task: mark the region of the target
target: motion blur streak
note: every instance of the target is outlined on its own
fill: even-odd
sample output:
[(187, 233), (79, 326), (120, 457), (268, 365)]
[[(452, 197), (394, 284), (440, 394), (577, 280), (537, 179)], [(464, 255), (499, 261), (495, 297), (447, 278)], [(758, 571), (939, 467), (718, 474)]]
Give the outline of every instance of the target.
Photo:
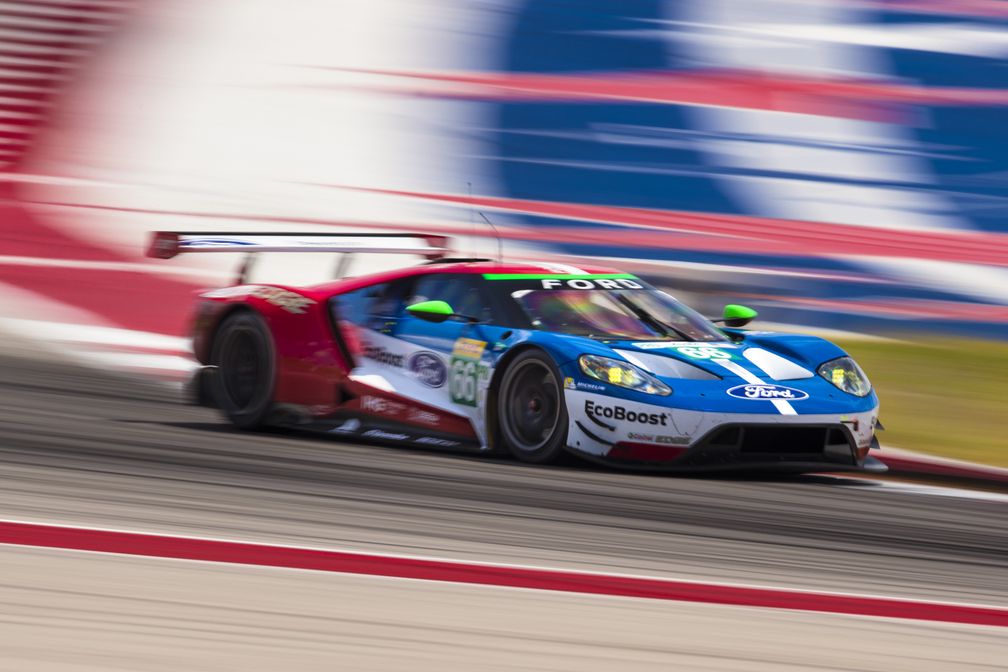
[[(82, 0), (0, 0), (0, 502), (7, 539), (62, 548), (0, 544), (0, 671), (131, 670), (629, 670), (990, 670), (1004, 665), (1005, 627), (1008, 602), (1005, 500), (846, 478), (679, 479), (585, 468), (540, 467), (271, 432), (235, 434), (211, 410), (182, 405), (175, 385), (193, 365), (185, 335), (194, 289), (227, 283), (236, 269), (212, 254), (163, 263), (142, 257), (151, 230), (389, 229), (459, 234), (459, 252), (481, 256), (496, 248), (475, 210), (484, 209), (505, 238), (505, 254), (575, 264), (589, 256), (645, 276), (709, 313), (742, 300), (769, 322), (870, 333), (894, 330), (1008, 338), (1008, 85), (1008, 5), (999, 0)], [(914, 368), (926, 357), (881, 369), (907, 379), (907, 394), (882, 402), (920, 416), (918, 381), (934, 385), (934, 443), (961, 437), (996, 451), (972, 433), (971, 411), (992, 405), (1003, 386), (978, 387), (967, 363), (947, 377)], [(264, 279), (307, 283), (331, 277), (330, 259), (258, 267)], [(289, 565), (352, 568), (362, 574), (289, 570)], [(390, 262), (376, 257), (349, 270), (356, 274)], [(163, 556), (233, 562), (180, 562)]]
[(570, 76), (529, 74), (509, 75), (502, 74), (474, 75), (451, 73), (374, 72), (364, 74), (421, 81), (420, 85), (395, 87), (391, 90), (415, 95), (436, 94), (444, 96), (489, 100), (627, 101), (759, 110), (880, 120), (895, 116), (894, 109), (883, 104), (965, 105), (1008, 105), (1008, 89), (987, 90), (919, 87), (848, 79), (811, 79), (795, 77), (768, 77), (759, 72), (715, 72), (704, 75), (642, 72), (614, 73), (604, 77), (577, 75)]
[[(969, 261), (1008, 266), (1008, 236), (1002, 234), (906, 232), (867, 226), (851, 227), (812, 222), (762, 219), (751, 217), (669, 211), (507, 199), (475, 198), (457, 195), (404, 192), (386, 192), (396, 195), (566, 219), (580, 220), (712, 235), (693, 238), (708, 244), (695, 249), (734, 249), (740, 251), (758, 249), (761, 243), (776, 247), (764, 249), (787, 254), (781, 247), (786, 243), (791, 249), (791, 253), (802, 254), (829, 244), (830, 252), (837, 255), (901, 256), (950, 261)], [(632, 238), (636, 244), (640, 238)]]
[[(701, 310), (713, 310), (747, 286), (747, 299), (767, 320), (870, 332), (892, 328), (949, 330), (1003, 338), (1008, 289), (1005, 182), (1008, 171), (1008, 131), (1001, 120), (1007, 102), (1002, 63), (1008, 54), (1003, 6), (986, 1), (758, 0), (549, 0), (302, 2), (294, 13), (280, 0), (197, 2), (46, 2), (3, 2), (0, 60), (0, 155), (6, 174), (0, 182), (0, 280), (7, 289), (2, 311), (43, 322), (83, 323), (179, 335), (191, 289), (220, 280), (211, 261), (184, 261), (170, 275), (140, 256), (147, 230), (311, 222), (313, 226), (471, 229), (469, 201), (400, 198), (396, 194), (473, 195), (472, 204), (493, 209), (515, 255), (559, 258), (601, 256), (674, 285), (687, 282)], [(33, 265), (31, 259), (65, 259), (64, 267)], [(460, 243), (466, 251), (493, 246), (470, 239)], [(119, 265), (84, 269), (82, 261)]]

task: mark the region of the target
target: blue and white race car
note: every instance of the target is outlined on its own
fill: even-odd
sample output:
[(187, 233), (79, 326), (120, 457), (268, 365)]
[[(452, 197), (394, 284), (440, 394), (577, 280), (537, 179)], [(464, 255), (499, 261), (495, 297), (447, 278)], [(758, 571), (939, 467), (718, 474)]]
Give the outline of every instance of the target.
[[(565, 451), (608, 464), (681, 470), (762, 469), (796, 472), (887, 469), (868, 452), (877, 447), (878, 399), (865, 373), (841, 348), (818, 337), (743, 330), (756, 312), (730, 304), (718, 320), (710, 320), (634, 275), (610, 269), (569, 267), (546, 263), (503, 264), (481, 260), (436, 259), (447, 250), (439, 238), (403, 235), (396, 251), (420, 253), (432, 261), (400, 270), (306, 287), (244, 284), (203, 293), (196, 308), (194, 353), (204, 366), (193, 389), (243, 429), (276, 423), (323, 431), (338, 437), (446, 448), (506, 452), (526, 462), (547, 463)], [(166, 258), (182, 252), (272, 250), (391, 251), (392, 239), (353, 241), (345, 235), (293, 234), (258, 235), (160, 233), (151, 254)]]

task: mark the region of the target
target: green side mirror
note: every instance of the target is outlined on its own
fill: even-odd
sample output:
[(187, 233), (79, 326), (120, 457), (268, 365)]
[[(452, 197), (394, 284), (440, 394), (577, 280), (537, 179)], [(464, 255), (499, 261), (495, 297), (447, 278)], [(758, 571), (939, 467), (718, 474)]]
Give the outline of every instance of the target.
[(430, 322), (440, 323), (445, 321), (454, 315), (452, 307), (446, 302), (438, 300), (420, 302), (409, 306), (406, 309), (411, 315)]
[(726, 304), (723, 310), (723, 317), (722, 319), (726, 326), (731, 327), (743, 327), (757, 317), (758, 313), (753, 309), (742, 305), (734, 304)]

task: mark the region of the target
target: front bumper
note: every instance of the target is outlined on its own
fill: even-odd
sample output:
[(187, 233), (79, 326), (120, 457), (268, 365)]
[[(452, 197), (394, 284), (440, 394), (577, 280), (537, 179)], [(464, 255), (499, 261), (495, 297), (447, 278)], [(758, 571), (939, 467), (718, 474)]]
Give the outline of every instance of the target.
[(794, 473), (817, 471), (867, 471), (877, 473), (885, 472), (887, 468), (883, 463), (867, 454), (867, 448), (859, 448), (850, 429), (842, 424), (775, 424), (729, 423), (715, 427), (691, 446), (666, 446), (629, 442), (618, 442), (604, 455), (590, 456), (608, 463), (626, 467), (691, 471), (768, 471)]
[(787, 472), (830, 471), (886, 471), (885, 465), (868, 455), (870, 447), (878, 447), (873, 435), (877, 417), (877, 407), (853, 413), (809, 414), (743, 413), (700, 411), (648, 404), (574, 390), (565, 390), (569, 416), (568, 449), (596, 461), (634, 468), (706, 471), (713, 470), (769, 470)]

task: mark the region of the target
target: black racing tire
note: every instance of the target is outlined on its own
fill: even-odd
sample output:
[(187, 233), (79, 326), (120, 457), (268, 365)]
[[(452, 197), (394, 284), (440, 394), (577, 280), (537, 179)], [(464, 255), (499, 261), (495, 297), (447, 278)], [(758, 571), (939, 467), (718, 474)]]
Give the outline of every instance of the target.
[(210, 391), (217, 405), (234, 425), (245, 430), (257, 429), (264, 425), (272, 407), (275, 381), (275, 359), (273, 341), (266, 324), (258, 314), (248, 311), (243, 311), (227, 316), (216, 333), (211, 350), (210, 362), (215, 368), (214, 375), (210, 377)]
[(530, 349), (521, 353), (510, 362), (503, 374), (497, 397), (497, 420), (500, 436), (509, 453), (520, 461), (541, 464), (556, 460), (565, 450), (568, 430), (568, 414), (559, 370), (545, 353), (537, 349)]

